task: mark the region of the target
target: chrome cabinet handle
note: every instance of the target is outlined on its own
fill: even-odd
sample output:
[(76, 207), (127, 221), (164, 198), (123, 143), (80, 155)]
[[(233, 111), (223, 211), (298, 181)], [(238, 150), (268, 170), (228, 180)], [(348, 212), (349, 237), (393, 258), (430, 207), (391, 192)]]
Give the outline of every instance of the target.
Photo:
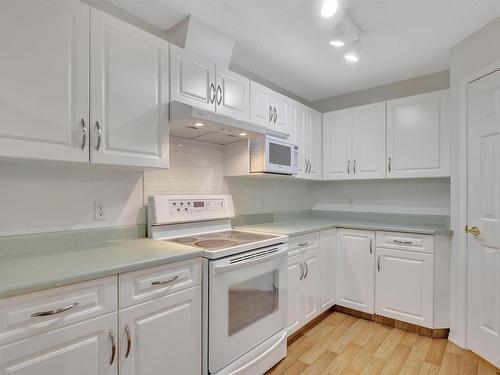
[(125, 355), (125, 358), (129, 358), (128, 357), (130, 353), (131, 347), (131, 338), (129, 328), (127, 323), (125, 326), (125, 330), (127, 341), (127, 347)]
[(217, 88), (216, 93), (217, 101), (217, 105), (220, 106), (223, 98), (223, 94), (222, 89), (219, 84), (219, 86)]
[(378, 256), (377, 264), (378, 272), (380, 272), (381, 271), (380, 266), (380, 256)]
[(312, 168), (312, 164), (310, 159), (308, 159), (308, 163), (309, 167), (308, 168), (308, 172), (306, 173), (310, 173)]
[(96, 121), (97, 135), (97, 140), (96, 151), (99, 151), (101, 146), (102, 131), (100, 125), (98, 121)]
[(355, 158), (353, 161), (353, 173), (356, 174), (356, 164), (357, 162)]
[(273, 118), (274, 115), (272, 106), (270, 104), (269, 109), (269, 122), (272, 122)]
[(82, 117), (81, 121), (82, 129), (82, 140), (81, 149), (84, 150), (86, 145), (87, 139), (88, 130), (85, 123), (85, 121)]
[(69, 305), (59, 308), (52, 310), (44, 311), (40, 312), (36, 312), (32, 314), (31, 313), (31, 317), (41, 317), (54, 315), (62, 313), (74, 308), (75, 307), (79, 305), (79, 302), (76, 302)]
[(276, 123), (278, 115), (276, 108), (274, 106), (274, 124)]
[(395, 239), (392, 241), (397, 244), (408, 245), (410, 245), (414, 243), (411, 241), (403, 241)]
[(306, 273), (305, 274), (304, 279), (306, 279), (308, 275), (308, 265), (305, 261), (304, 264), (304, 265), (306, 269)]
[(110, 365), (113, 365), (115, 359), (116, 353), (116, 345), (113, 331), (111, 330), (109, 331), (109, 335), (111, 342), (111, 354)]
[(350, 174), (351, 173), (350, 170), (350, 166), (351, 162), (349, 159), (347, 162), (347, 173)]
[(370, 250), (370, 254), (373, 254), (372, 244), (372, 240), (370, 237), (370, 247), (369, 245)]
[(391, 172), (391, 168), (392, 160), (390, 156), (388, 159), (388, 172)]
[(212, 105), (215, 101), (216, 97), (216, 89), (214, 83), (212, 83), (210, 84), (209, 93), (209, 101)]
[(301, 262), (299, 263), (300, 267), (301, 273), (299, 280), (302, 280), (304, 276), (304, 272), (303, 263)]
[(177, 275), (169, 279), (165, 280), (154, 281), (150, 284), (153, 286), (159, 285), (163, 285), (171, 283), (177, 280), (180, 277)]
[(299, 247), (303, 247), (308, 245), (308, 242), (303, 242), (298, 244)]

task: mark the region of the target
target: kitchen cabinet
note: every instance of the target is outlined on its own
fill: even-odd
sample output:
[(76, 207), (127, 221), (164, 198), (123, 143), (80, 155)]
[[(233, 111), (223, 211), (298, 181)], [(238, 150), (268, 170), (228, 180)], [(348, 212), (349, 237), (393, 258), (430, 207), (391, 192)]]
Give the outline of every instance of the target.
[(36, 375), (65, 374), (88, 375), (118, 375), (117, 356), (117, 317), (115, 312), (106, 315), (60, 329), (55, 330), (7, 345), (0, 347), (0, 374)]
[(250, 121), (255, 124), (266, 128), (273, 132), (288, 135), (290, 134), (290, 112), (291, 100), (284, 96), (264, 86), (252, 81), (250, 85), (251, 106), (250, 113)]
[(322, 137), (322, 114), (312, 109), (308, 109), (308, 122), (306, 128), (307, 154), (309, 165), (308, 174), (307, 179), (322, 180), (322, 144), (323, 146)]
[(120, 311), (120, 374), (127, 375), (161, 374), (170, 373), (174, 374), (197, 375), (202, 373), (201, 347), (202, 343), (201, 330), (201, 285), (183, 291), (158, 298)]
[(2, 2), (0, 21), (2, 28), (0, 35), (0, 69), (3, 73), (0, 79), (0, 156), (5, 157), (80, 162), (88, 163), (89, 157), (88, 144), (89, 108), (89, 6), (75, 0), (7, 0)]
[(371, 314), (374, 312), (374, 291), (375, 243), (375, 233), (370, 231), (345, 229), (338, 229), (337, 258), (337, 277), (336, 304), (345, 307)]
[(433, 328), (433, 255), (425, 253), (403, 250), (386, 249), (377, 247), (376, 252), (377, 257), (376, 274), (375, 313), (384, 316), (415, 324), (424, 327)]
[(168, 96), (168, 42), (97, 10), (92, 8), (91, 19), (91, 121), (90, 130), (91, 134), (90, 157), (91, 163), (148, 167), (168, 167), (168, 118), (167, 114)]
[(172, 100), (191, 105), (195, 108), (212, 112), (218, 112), (222, 114), (239, 120), (250, 121), (250, 80), (225, 68), (219, 66), (205, 58), (196, 55), (175, 45), (170, 44), (170, 91)]
[(410, 97), (387, 101), (387, 177), (392, 178), (439, 177), (450, 176), (449, 101), (449, 89)]
[(322, 312), (333, 306), (335, 302), (335, 295), (336, 289), (335, 285), (336, 281), (336, 245), (337, 237), (335, 229), (320, 231), (319, 256), (320, 277), (319, 300), (319, 306), (320, 312)]
[(302, 303), (303, 311), (301, 315), (303, 316), (305, 323), (313, 319), (319, 312), (319, 283), (320, 279), (319, 268), (319, 253), (318, 246), (315, 245), (306, 250), (303, 254), (304, 275), (302, 280), (303, 282), (301, 286)]
[(323, 175), (325, 180), (354, 179), (364, 179), (385, 178), (386, 112), (385, 103), (383, 102), (323, 114)]
[(303, 271), (302, 256), (300, 253), (293, 256), (289, 256), (288, 261), (288, 296), (287, 319), (287, 329), (289, 335), (294, 332), (300, 327), (302, 319), (301, 316), (301, 299), (300, 290)]

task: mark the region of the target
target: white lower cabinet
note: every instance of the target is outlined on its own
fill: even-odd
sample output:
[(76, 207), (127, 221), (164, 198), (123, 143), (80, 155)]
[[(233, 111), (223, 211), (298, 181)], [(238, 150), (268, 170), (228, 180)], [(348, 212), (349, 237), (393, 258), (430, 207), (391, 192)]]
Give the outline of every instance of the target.
[(0, 347), (0, 374), (25, 375), (114, 375), (118, 374), (117, 357), (117, 316), (116, 312), (80, 323), (28, 338)]
[(300, 289), (302, 310), (301, 315), (303, 317), (304, 323), (309, 321), (317, 315), (319, 311), (319, 283), (320, 279), (319, 268), (319, 250), (317, 246), (313, 246), (304, 252), (302, 256), (303, 262), (304, 272)]
[(384, 316), (412, 323), (424, 327), (433, 328), (433, 273), (434, 255), (410, 251), (377, 248), (377, 257), (376, 274), (375, 313)]
[(345, 307), (368, 313), (374, 313), (374, 274), (375, 252), (375, 232), (361, 230), (339, 229), (338, 232), (337, 265), (337, 289), (336, 304)]
[(302, 258), (301, 254), (288, 257), (288, 297), (287, 320), (287, 329), (289, 335), (294, 332), (301, 326), (301, 299), (300, 290), (303, 271)]
[(170, 373), (174, 374), (197, 375), (201, 373), (201, 287), (197, 286), (184, 291), (161, 297), (120, 311), (120, 375), (153, 375)]
[(333, 306), (335, 302), (336, 268), (336, 242), (337, 238), (336, 233), (336, 229), (322, 231), (320, 234), (319, 257), (320, 276), (319, 301), (320, 299), (319, 306), (320, 312), (322, 312)]

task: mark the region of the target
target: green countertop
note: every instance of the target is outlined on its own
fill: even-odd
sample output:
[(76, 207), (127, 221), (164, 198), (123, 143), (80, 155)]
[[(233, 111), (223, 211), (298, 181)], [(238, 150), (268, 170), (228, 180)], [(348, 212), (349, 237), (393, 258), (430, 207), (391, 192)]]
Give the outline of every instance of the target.
[(133, 233), (125, 231), (124, 235), (117, 235), (115, 229), (95, 230), (0, 238), (0, 298), (51, 288), (134, 270), (200, 257), (203, 253), (199, 249), (170, 242), (139, 238)]

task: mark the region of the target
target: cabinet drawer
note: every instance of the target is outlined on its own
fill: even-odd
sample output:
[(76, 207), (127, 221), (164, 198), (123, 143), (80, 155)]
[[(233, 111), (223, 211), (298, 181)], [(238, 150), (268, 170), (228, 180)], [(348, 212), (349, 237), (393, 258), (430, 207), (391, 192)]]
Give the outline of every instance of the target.
[(201, 259), (195, 259), (146, 269), (122, 274), (119, 275), (120, 297), (120, 308), (131, 306), (157, 297), (179, 291), (196, 285), (201, 284)]
[(90, 281), (28, 294), (12, 297), (0, 300), (0, 345), (81, 321), (117, 310), (117, 280), (116, 276), (104, 278)]
[(378, 247), (394, 249), (415, 251), (429, 253), (434, 253), (434, 235), (413, 234), (393, 232), (388, 232), (376, 231), (376, 246)]
[(288, 243), (289, 249), (289, 254), (300, 251), (311, 248), (311, 247), (315, 247), (319, 246), (319, 232), (311, 233), (293, 237), (290, 238)]

